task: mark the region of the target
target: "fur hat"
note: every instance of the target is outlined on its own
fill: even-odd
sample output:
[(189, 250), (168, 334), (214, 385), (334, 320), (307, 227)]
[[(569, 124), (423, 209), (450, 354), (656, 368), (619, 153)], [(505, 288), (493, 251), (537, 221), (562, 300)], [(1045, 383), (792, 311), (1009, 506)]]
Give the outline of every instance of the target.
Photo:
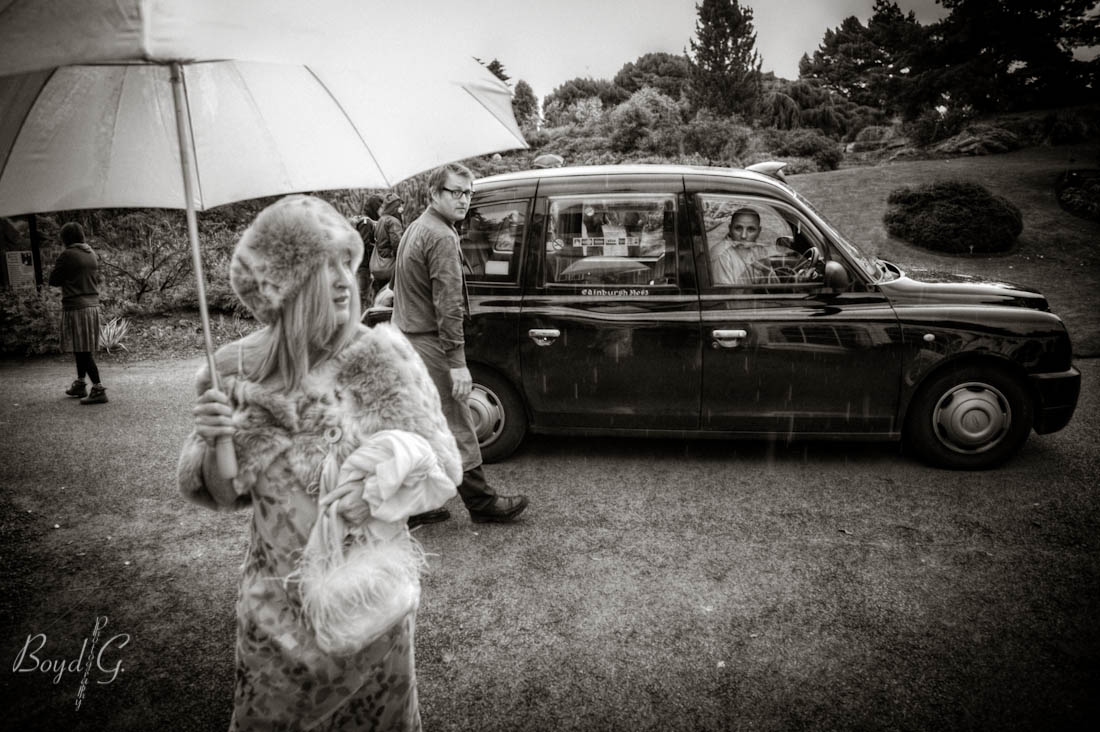
[(332, 256), (351, 254), (351, 272), (356, 270), (363, 258), (363, 245), (359, 234), (330, 204), (318, 198), (304, 195), (290, 195), (279, 200), (262, 210), (241, 237), (234, 250), (230, 268), (231, 285), (241, 302), (263, 323), (270, 324), (276, 319), (285, 302), (294, 297), (308, 278)]

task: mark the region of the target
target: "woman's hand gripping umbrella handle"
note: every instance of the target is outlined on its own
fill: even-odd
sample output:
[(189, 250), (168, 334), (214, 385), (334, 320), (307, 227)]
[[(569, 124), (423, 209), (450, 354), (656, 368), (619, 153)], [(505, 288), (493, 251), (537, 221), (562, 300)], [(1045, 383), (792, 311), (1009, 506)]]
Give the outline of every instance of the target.
[(195, 432), (209, 445), (214, 445), (217, 470), (220, 478), (228, 481), (235, 477), (237, 472), (237, 464), (233, 442), (233, 435), (236, 430), (232, 420), (233, 410), (227, 395), (215, 386), (200, 395), (193, 409)]

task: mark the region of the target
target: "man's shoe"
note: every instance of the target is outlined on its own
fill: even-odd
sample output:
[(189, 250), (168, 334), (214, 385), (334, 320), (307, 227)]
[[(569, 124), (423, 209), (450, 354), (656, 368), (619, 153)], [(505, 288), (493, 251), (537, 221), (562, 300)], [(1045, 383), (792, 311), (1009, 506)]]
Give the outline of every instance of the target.
[(409, 516), (407, 520), (407, 524), (410, 529), (422, 524), (436, 523), (444, 521), (450, 518), (450, 513), (448, 509), (443, 508), (429, 511)]
[(87, 396), (87, 389), (85, 381), (77, 379), (73, 381), (71, 387), (64, 392), (68, 397), (81, 398)]
[(109, 402), (105, 392), (105, 388), (99, 385), (93, 385), (89, 394), (80, 400), (80, 404), (84, 405), (89, 404), (100, 404)]
[(518, 496), (496, 496), (494, 503), (486, 509), (480, 510), (470, 510), (471, 520), (476, 523), (486, 523), (490, 522), (505, 523), (514, 521), (528, 506), (528, 500), (526, 496), (520, 495)]

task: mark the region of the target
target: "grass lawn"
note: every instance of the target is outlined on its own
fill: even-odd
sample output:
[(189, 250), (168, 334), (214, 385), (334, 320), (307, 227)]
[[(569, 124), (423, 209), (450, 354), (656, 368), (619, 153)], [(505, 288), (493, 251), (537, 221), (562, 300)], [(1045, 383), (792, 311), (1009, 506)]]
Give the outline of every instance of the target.
[[(423, 721), (427, 730), (1085, 730), (1100, 722), (1097, 682), (1100, 677), (1100, 455), (1100, 360), (1079, 360), (1085, 383), (1077, 415), (1066, 431), (1031, 439), (1021, 454), (1001, 470), (955, 474), (918, 465), (890, 446), (532, 438), (512, 460), (486, 468), (492, 482), (532, 496), (527, 519), (517, 526), (474, 526), (455, 500), (452, 520), (416, 532), (432, 556), (417, 622), (417, 659)], [(72, 376), (67, 358), (0, 364), (0, 427), (8, 436), (0, 472), (0, 613), (5, 619), (0, 693), (6, 701), (5, 728), (35, 730), (213, 730), (227, 726), (232, 703), (235, 582), (247, 541), (247, 513), (215, 514), (184, 503), (175, 493), (174, 470), (179, 444), (189, 428), (190, 378), (201, 360), (147, 360), (125, 354), (100, 361), (112, 402), (83, 408), (60, 395)], [(792, 183), (857, 243), (906, 267), (943, 267), (1039, 286), (1068, 322), (1080, 355), (1099, 354), (1096, 225), (1060, 212), (1052, 183), (1070, 153), (1095, 166), (1095, 149), (1044, 148), (989, 158), (914, 162), (793, 177)], [(948, 176), (972, 177), (1022, 206), (1026, 229), (1016, 250), (996, 258), (933, 256), (887, 238), (880, 222), (887, 194), (895, 187)], [(98, 618), (107, 618), (96, 647), (107, 647), (76, 708), (83, 672), (75, 663)], [(27, 644), (40, 663), (29, 672)]]

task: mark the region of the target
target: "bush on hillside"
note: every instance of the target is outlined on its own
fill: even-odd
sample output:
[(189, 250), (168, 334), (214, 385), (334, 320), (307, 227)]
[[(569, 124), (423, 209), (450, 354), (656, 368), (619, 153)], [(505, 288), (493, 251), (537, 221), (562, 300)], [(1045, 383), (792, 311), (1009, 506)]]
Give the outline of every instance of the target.
[(889, 125), (871, 125), (861, 129), (855, 136), (851, 146), (851, 152), (864, 152), (880, 150), (884, 148), (890, 143), (898, 139), (898, 131), (896, 127)]
[(688, 155), (698, 155), (714, 164), (725, 165), (737, 165), (748, 148), (752, 138), (752, 129), (737, 123), (735, 119), (728, 117), (719, 117), (708, 111), (702, 111), (683, 128), (682, 139), (684, 153)]
[(810, 158), (815, 161), (819, 170), (835, 170), (843, 159), (843, 151), (836, 141), (814, 130), (806, 129), (796, 129), (794, 130), (764, 130), (761, 142), (777, 157), (782, 158), (791, 157)]
[(608, 114), (607, 119), (608, 127), (610, 131), (609, 138), (611, 149), (617, 152), (627, 153), (644, 148), (648, 139), (653, 120), (649, 112), (642, 106), (629, 100), (618, 106)]
[(897, 189), (888, 196), (889, 207), (883, 219), (886, 229), (891, 236), (928, 249), (953, 254), (978, 254), (1008, 251), (1024, 228), (1020, 210), (1005, 198), (992, 194), (982, 186), (972, 182), (954, 180)]
[(1100, 221), (1100, 170), (1071, 170), (1065, 172), (1059, 179), (1056, 185), (1056, 196), (1062, 208), (1077, 216), (1092, 220)]
[(1042, 120), (1043, 139), (1053, 145), (1073, 144), (1084, 142), (1100, 137), (1100, 109), (1094, 107), (1055, 111), (1049, 114)]
[(982, 155), (1003, 153), (1018, 149), (1021, 144), (1016, 134), (999, 126), (981, 123), (975, 123), (966, 126), (960, 133), (938, 143), (931, 148), (935, 152), (954, 156), (961, 155)]
[(548, 131), (544, 128), (537, 129), (528, 127), (524, 127), (523, 132), (525, 141), (531, 149), (536, 149), (551, 143), (551, 137)]
[(949, 138), (960, 133), (968, 123), (974, 119), (975, 111), (969, 106), (964, 106), (941, 109), (934, 108), (925, 110), (914, 120), (904, 126), (904, 133), (917, 146), (924, 147)]

